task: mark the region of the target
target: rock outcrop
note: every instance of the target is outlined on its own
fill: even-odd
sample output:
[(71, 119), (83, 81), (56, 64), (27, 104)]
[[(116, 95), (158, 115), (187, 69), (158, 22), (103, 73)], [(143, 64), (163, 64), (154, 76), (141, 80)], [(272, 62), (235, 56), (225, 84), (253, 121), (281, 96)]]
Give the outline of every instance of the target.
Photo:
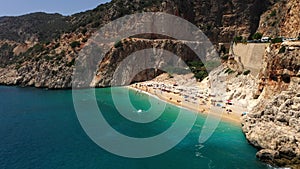
[[(204, 48), (202, 49), (200, 48), (204, 46), (200, 42), (163, 39), (151, 40), (147, 39), (133, 38), (127, 38), (120, 41), (118, 45), (113, 48), (108, 52), (99, 65), (96, 75), (93, 79), (91, 86), (101, 87), (110, 86), (112, 85), (113, 76), (118, 67), (122, 61), (126, 59), (129, 55), (133, 54), (138, 51), (142, 52), (136, 55), (135, 55), (133, 59), (127, 62), (125, 66), (121, 68), (122, 69), (122, 77), (118, 78), (127, 77), (131, 80), (126, 82), (126, 78), (121, 82), (114, 85), (127, 85), (132, 82), (136, 82), (149, 80), (154, 78), (159, 75), (163, 71), (173, 71), (167, 69), (173, 69), (173, 67), (179, 66), (182, 68), (188, 68), (187, 63), (194, 61), (201, 61), (199, 57), (188, 46), (193, 46), (199, 50), (193, 49), (201, 52), (203, 57), (201, 59), (203, 60), (209, 58), (209, 54), (205, 53), (208, 51)], [(138, 69), (141, 68), (143, 69), (149, 66), (154, 68), (140, 72)], [(185, 63), (186, 64), (181, 64), (180, 60)]]
[(271, 6), (269, 10), (262, 15), (261, 18), (259, 26), (258, 31), (264, 34), (264, 36), (275, 37), (280, 37), (297, 38), (300, 34), (300, 2), (297, 0), (280, 0), (272, 6)]
[(258, 89), (256, 93), (256, 97), (269, 98), (289, 88), (289, 86), (293, 85), (297, 86), (297, 82), (295, 82), (299, 79), (300, 57), (300, 47), (297, 47), (293, 44), (298, 44), (297, 43), (286, 43), (270, 45), (266, 50), (266, 53), (264, 57), (263, 68), (259, 75), (258, 80)]
[(35, 63), (29, 62), (28, 63), (17, 70), (14, 70), (14, 67), (10, 68), (0, 68), (0, 84), (5, 85), (31, 86), (39, 88), (61, 89), (62, 88), (71, 88), (71, 84), (72, 80), (71, 78), (73, 73), (73, 69), (72, 67), (57, 65), (54, 63), (39, 62)]
[(295, 168), (299, 167), (300, 163), (300, 96), (299, 92), (300, 88), (300, 78), (299, 74), (300, 64), (300, 48), (288, 43), (271, 45), (267, 50), (264, 60), (263, 69), (260, 73), (258, 83), (258, 89), (254, 95), (261, 101), (255, 107), (243, 120), (243, 130), (249, 142), (260, 150), (257, 154), (257, 157), (263, 161), (279, 167), (283, 167), (285, 166)]
[(169, 10), (164, 10), (165, 12), (174, 14), (183, 17), (199, 27), (209, 38), (213, 43), (224, 42), (230, 42), (233, 37), (237, 35), (241, 35), (247, 37), (255, 33), (258, 27), (261, 14), (262, 14), (274, 3), (270, 0), (221, 0), (217, 1), (199, 0), (188, 0), (183, 2), (178, 0), (168, 0), (164, 2), (166, 6), (172, 6), (167, 8)]

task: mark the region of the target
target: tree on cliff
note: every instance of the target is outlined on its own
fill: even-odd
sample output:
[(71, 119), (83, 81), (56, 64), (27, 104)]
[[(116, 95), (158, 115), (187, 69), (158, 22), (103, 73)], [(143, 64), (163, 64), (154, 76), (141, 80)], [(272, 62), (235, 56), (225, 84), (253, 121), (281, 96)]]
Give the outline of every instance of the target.
[(263, 34), (262, 34), (258, 32), (256, 33), (251, 37), (255, 40), (257, 40), (262, 38), (263, 36)]

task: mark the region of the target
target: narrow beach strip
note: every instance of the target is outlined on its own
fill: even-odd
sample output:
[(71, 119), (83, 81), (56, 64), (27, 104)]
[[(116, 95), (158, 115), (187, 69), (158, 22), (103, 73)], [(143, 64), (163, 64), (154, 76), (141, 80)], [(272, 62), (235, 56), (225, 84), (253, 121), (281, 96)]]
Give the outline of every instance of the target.
[[(127, 87), (130, 89), (135, 90), (139, 92), (144, 93), (152, 97), (154, 97), (171, 104), (181, 108), (185, 108), (189, 110), (200, 114), (204, 116), (206, 116), (209, 114), (214, 116), (219, 119), (221, 115), (222, 122), (223, 121), (228, 122), (233, 124), (236, 125), (240, 125), (241, 123), (241, 112), (238, 112), (234, 110), (231, 110), (231, 112), (226, 112), (227, 109), (223, 107), (218, 112), (214, 111), (209, 107), (213, 106), (209, 104), (204, 105), (203, 103), (201, 104), (196, 101), (193, 102), (184, 97), (185, 93), (175, 92), (167, 92), (160, 89), (146, 86), (145, 85), (141, 83), (137, 83)], [(151, 84), (151, 81), (146, 82)]]

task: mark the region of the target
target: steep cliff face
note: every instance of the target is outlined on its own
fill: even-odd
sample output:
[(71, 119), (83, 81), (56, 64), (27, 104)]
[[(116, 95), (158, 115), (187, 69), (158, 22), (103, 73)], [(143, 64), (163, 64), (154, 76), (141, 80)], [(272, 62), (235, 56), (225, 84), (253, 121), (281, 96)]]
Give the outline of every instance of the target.
[[(260, 101), (248, 115), (243, 118), (243, 130), (249, 142), (259, 149), (257, 157), (263, 161), (279, 167), (284, 167), (299, 168), (300, 164), (300, 122), (299, 118), (300, 106), (300, 97), (299, 93), (300, 87), (300, 42), (283, 42), (285, 43), (271, 44), (266, 50), (263, 62), (263, 68), (258, 75), (257, 84), (257, 88), (254, 94), (254, 98)], [(261, 16), (260, 24), (257, 30), (265, 35), (263, 36), (296, 38), (299, 36), (300, 2), (297, 0), (279, 0)]]
[(300, 87), (300, 55), (300, 46), (296, 41), (295, 43), (273, 44), (267, 50), (263, 64), (263, 69), (260, 73), (258, 81), (258, 90), (255, 94), (258, 99), (260, 99), (260, 103), (243, 119), (243, 130), (247, 138), (251, 144), (260, 149), (256, 156), (261, 159), (261, 160), (280, 167), (285, 166), (296, 168), (300, 165), (300, 115), (300, 97), (299, 93)]
[[(66, 88), (71, 86), (70, 81), (75, 59), (80, 51), (94, 32), (107, 23), (125, 15), (144, 11), (159, 12), (164, 12), (184, 18), (196, 25), (206, 34), (213, 43), (224, 42), (229, 42), (236, 34), (247, 36), (255, 32), (258, 25), (260, 14), (264, 12), (271, 3), (267, 0), (220, 0), (189, 0), (185, 1), (175, 0), (149, 0), (145, 1), (137, 0), (132, 1), (126, 0), (113, 0), (112, 2), (103, 4), (92, 10), (66, 17), (58, 14), (49, 15), (42, 13), (38, 13), (16, 17), (4, 17), (0, 18), (0, 50), (0, 65), (3, 69), (0, 84), (9, 84), (29, 86), (56, 88)], [(4, 74), (3, 72), (17, 72), (13, 74)], [(102, 76), (103, 80), (107, 77)], [(150, 35), (150, 38), (156, 38)]]
[[(200, 59), (187, 45), (198, 47), (200, 50), (201, 46), (200, 42), (186, 41), (182, 41), (167, 39), (160, 39), (154, 40), (134, 38), (127, 38), (129, 39), (124, 39), (116, 46), (109, 51), (100, 63), (96, 75), (92, 81), (91, 86), (102, 87), (111, 86), (114, 74), (118, 69), (122, 69), (122, 76), (118, 77), (119, 83), (114, 85), (127, 85), (133, 82), (144, 81), (152, 79), (159, 75), (163, 71), (172, 71), (173, 67), (177, 67), (183, 69), (189, 68), (184, 64), (187, 64), (192, 61), (200, 61)], [(123, 61), (132, 54), (131, 60), (125, 63), (124, 67), (118, 68)], [(207, 52), (203, 49), (203, 56), (209, 56), (204, 53)], [(148, 67), (150, 70), (140, 71)], [(139, 54), (133, 55), (136, 52), (140, 52)], [(183, 72), (186, 70), (182, 70)], [(143, 68), (140, 70), (138, 69)]]
[(280, 44), (275, 44), (268, 47), (265, 56), (264, 55), (263, 69), (260, 73), (258, 78), (259, 80), (258, 84), (259, 84), (256, 94), (257, 97), (271, 98), (275, 94), (284, 90), (287, 90), (289, 86), (296, 84), (295, 80), (298, 80), (299, 76), (300, 60), (300, 55), (299, 50), (300, 45), (299, 42), (287, 42)]
[(201, 28), (210, 38), (214, 42), (230, 42), (233, 37), (240, 35), (246, 37), (256, 32), (260, 18), (259, 18), (261, 14), (265, 12), (272, 3), (268, 0), (262, 0), (264, 1), (256, 0), (231, 0), (211, 1), (207, 1), (199, 0), (194, 2), (195, 20), (195, 24)]
[(174, 1), (169, 0), (164, 2), (165, 7), (163, 8), (165, 12), (180, 16), (188, 20), (198, 26), (209, 38), (213, 43), (224, 42), (229, 42), (234, 38), (232, 37), (240, 35), (246, 37), (247, 37), (256, 32), (259, 24), (261, 14), (262, 14), (267, 10), (269, 6), (273, 5), (272, 0), (221, 0), (217, 1), (203, 0), (189, 0), (185, 1), (173, 0)]
[(300, 34), (300, 2), (297, 0), (280, 0), (261, 16), (261, 18), (258, 31), (262, 33), (266, 36), (275, 37), (283, 36), (281, 37), (297, 38)]

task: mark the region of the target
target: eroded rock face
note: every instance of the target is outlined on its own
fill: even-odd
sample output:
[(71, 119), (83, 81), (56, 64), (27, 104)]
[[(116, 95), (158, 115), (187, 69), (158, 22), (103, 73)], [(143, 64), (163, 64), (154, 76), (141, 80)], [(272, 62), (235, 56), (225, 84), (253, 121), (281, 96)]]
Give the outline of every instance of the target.
[(64, 88), (71, 88), (71, 87), (73, 68), (71, 67), (59, 65), (55, 65), (55, 63), (40, 62), (34, 63), (36, 62), (28, 62), (26, 65), (16, 70), (13, 70), (16, 68), (12, 67), (11, 69), (4, 68), (6, 69), (1, 68), (0, 75), (0, 84), (7, 85), (8, 85), (31, 86), (39, 88), (59, 89)]
[(277, 166), (287, 166), (300, 165), (300, 98), (296, 91), (291, 91), (289, 92), (283, 92), (266, 105), (263, 109), (258, 108), (244, 118), (243, 123), (243, 129), (249, 142), (260, 149), (262, 149), (257, 153), (257, 157), (263, 161), (270, 163)]
[(91, 83), (91, 86), (102, 87), (111, 86), (114, 74), (117, 70), (121, 62), (133, 53), (141, 51), (138, 55), (134, 56), (135, 58), (126, 64), (122, 69), (122, 77), (118, 77), (117, 81), (118, 80), (124, 78), (115, 85), (127, 85), (131, 82), (146, 81), (154, 78), (159, 75), (161, 71), (158, 72), (152, 69), (140, 72), (135, 72), (135, 68), (144, 68), (150, 65), (160, 70), (168, 71), (167, 69), (178, 65), (187, 69), (187, 65), (181, 64), (180, 60), (184, 61), (185, 64), (191, 61), (200, 61), (200, 58), (186, 45), (194, 46), (196, 48), (200, 49), (200, 53), (202, 53), (202, 62), (209, 57), (208, 51), (210, 50), (205, 48), (201, 49), (202, 46), (200, 42), (186, 41), (182, 41), (166, 39), (160, 39), (154, 40), (134, 38), (128, 38), (121, 41), (119, 46), (112, 48), (106, 55), (100, 63), (97, 70), (96, 74)]
[(17, 84), (19, 84), (23, 86), (30, 86), (54, 89), (65, 88), (70, 88), (71, 86), (71, 78), (73, 70), (72, 68), (65, 66), (61, 66), (49, 63), (36, 63), (39, 65), (27, 65), (18, 70), (18, 73), (19, 77), (17, 81)]
[(269, 98), (276, 94), (277, 94), (284, 90), (287, 90), (290, 85), (297, 83), (292, 81), (299, 79), (300, 59), (300, 46), (298, 47), (293, 43), (283, 43), (281, 44), (277, 44), (271, 45), (267, 48), (267, 52), (265, 54), (263, 64), (263, 70), (259, 73), (258, 82), (258, 89), (256, 93), (257, 97)]
[(276, 37), (280, 36), (292, 38), (297, 38), (300, 34), (300, 12), (299, 14), (300, 6), (300, 2), (297, 0), (280, 0), (261, 16), (260, 24), (258, 30), (258, 32), (260, 32), (264, 34), (264, 36)]
[[(258, 98), (260, 99), (260, 103), (243, 119), (243, 130), (249, 142), (261, 150), (257, 153), (257, 157), (261, 160), (276, 166), (287, 166), (295, 168), (300, 167), (300, 92), (300, 76), (299, 78), (300, 59), (299, 55), (300, 49), (296, 47), (292, 50), (288, 50), (291, 46), (287, 44), (271, 45), (266, 54), (264, 60), (264, 65), (263, 69), (260, 73), (259, 80)], [(283, 45), (286, 50), (282, 51)]]
[(268, 8), (274, 4), (273, 0), (220, 0), (216, 1), (206, 0), (187, 0), (183, 1), (179, 0), (162, 0), (160, 5), (157, 5), (158, 11), (167, 13), (184, 18), (199, 27), (208, 37), (213, 43), (226, 42), (230, 42), (234, 36), (240, 35), (246, 37), (250, 36), (250, 35), (255, 33), (259, 25), (260, 17)]

